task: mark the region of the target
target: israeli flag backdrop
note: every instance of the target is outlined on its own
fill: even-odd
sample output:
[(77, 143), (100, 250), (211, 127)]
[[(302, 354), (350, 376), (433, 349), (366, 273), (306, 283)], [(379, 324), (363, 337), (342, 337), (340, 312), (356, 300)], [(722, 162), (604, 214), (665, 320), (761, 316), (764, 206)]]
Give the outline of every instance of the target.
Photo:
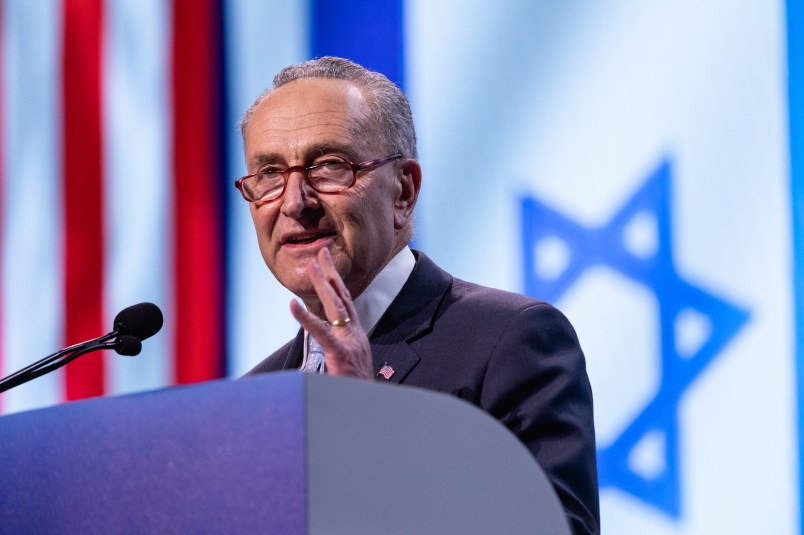
[(165, 311), (166, 325), (137, 358), (92, 355), (0, 396), (0, 411), (9, 413), (91, 396), (119, 394), (242, 374), (296, 332), (287, 292), (272, 279), (260, 256), (246, 204), (231, 183), (244, 173), (238, 118), (282, 66), (327, 54), (346, 56), (384, 73), (402, 86), (412, 102), (424, 175), (414, 243), (457, 277), (551, 301), (571, 318), (586, 353), (595, 402), (603, 531), (619, 534), (801, 533), (804, 330), (804, 8), (799, 0), (607, 1), (489, 0), (2, 0), (0, 18), (0, 375), (6, 375), (61, 347), (105, 333), (121, 307), (150, 300)]

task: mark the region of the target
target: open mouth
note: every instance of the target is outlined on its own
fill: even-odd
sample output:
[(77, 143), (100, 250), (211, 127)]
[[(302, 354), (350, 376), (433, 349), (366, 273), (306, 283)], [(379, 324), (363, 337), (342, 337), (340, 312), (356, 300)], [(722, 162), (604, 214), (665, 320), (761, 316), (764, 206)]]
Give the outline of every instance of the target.
[(328, 238), (334, 235), (330, 233), (306, 233), (288, 237), (285, 239), (284, 244), (287, 245), (299, 245), (310, 244), (322, 239)]

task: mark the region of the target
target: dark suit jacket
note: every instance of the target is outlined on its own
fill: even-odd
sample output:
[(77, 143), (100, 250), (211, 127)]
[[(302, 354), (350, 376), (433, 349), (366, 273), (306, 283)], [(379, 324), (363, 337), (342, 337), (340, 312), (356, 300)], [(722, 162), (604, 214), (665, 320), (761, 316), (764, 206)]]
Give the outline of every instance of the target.
[[(452, 394), (478, 406), (505, 424), (531, 451), (553, 483), (575, 533), (599, 533), (599, 511), (591, 389), (585, 367), (585, 360), (575, 333), (565, 316), (549, 304), (520, 295), (484, 287), (457, 279), (440, 269), (422, 253), (415, 252), (417, 259), (414, 270), (399, 294), (379, 322), (370, 339), (375, 375), (386, 362), (395, 370), (389, 381)], [(250, 374), (298, 368), (302, 362), (303, 330), (295, 338), (260, 363)]]

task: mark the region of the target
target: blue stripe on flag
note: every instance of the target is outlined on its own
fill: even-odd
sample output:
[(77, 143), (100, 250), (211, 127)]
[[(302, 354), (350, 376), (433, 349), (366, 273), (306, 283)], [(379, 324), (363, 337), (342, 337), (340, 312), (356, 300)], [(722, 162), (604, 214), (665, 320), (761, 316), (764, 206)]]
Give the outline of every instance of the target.
[(804, 97), (804, 19), (804, 11), (801, 0), (786, 0), (787, 18), (788, 74), (790, 157), (794, 262), (793, 284), (794, 290), (798, 407), (799, 466), (799, 511), (804, 510), (804, 493), (801, 486), (804, 481), (804, 415)]
[(315, 57), (330, 55), (345, 57), (373, 70), (380, 72), (404, 89), (403, 0), (313, 0), (310, 19), (311, 27), (311, 54)]
[[(216, 69), (217, 97), (217, 105), (215, 121), (217, 130), (218, 160), (217, 175), (223, 179), (218, 181), (218, 211), (220, 219), (220, 227), (221, 251), (225, 253), (229, 248), (229, 238), (231, 234), (229, 212), (228, 192), (230, 187), (228, 177), (230, 151), (229, 147), (230, 137), (227, 130), (228, 124), (228, 103), (230, 96), (230, 87), (226, 75), (228, 71), (227, 62), (229, 58), (226, 48), (228, 35), (227, 12), (224, 0), (216, 0), (213, 7), (216, 12), (217, 29), (215, 56), (212, 60)], [(226, 327), (226, 322), (229, 315), (229, 303), (226, 297), (228, 278), (227, 270), (228, 264), (225, 254), (218, 259), (219, 275), (218, 287), (222, 293), (221, 308), (218, 314), (218, 327), (221, 331), (217, 368), (222, 377), (228, 376), (230, 359), (228, 353), (229, 345), (227, 339), (230, 333)]]

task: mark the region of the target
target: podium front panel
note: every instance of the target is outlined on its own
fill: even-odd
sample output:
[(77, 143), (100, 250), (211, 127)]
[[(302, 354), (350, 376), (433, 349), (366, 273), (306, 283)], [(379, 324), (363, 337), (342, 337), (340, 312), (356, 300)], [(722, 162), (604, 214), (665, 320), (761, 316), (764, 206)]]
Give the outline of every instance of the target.
[(251, 532), (300, 534), (307, 533), (306, 483), (304, 421), (304, 385), (298, 378), (279, 376), (269, 381), (222, 381), (155, 392), (76, 402), (41, 410), (0, 417), (0, 532), (15, 533), (200, 533)]

